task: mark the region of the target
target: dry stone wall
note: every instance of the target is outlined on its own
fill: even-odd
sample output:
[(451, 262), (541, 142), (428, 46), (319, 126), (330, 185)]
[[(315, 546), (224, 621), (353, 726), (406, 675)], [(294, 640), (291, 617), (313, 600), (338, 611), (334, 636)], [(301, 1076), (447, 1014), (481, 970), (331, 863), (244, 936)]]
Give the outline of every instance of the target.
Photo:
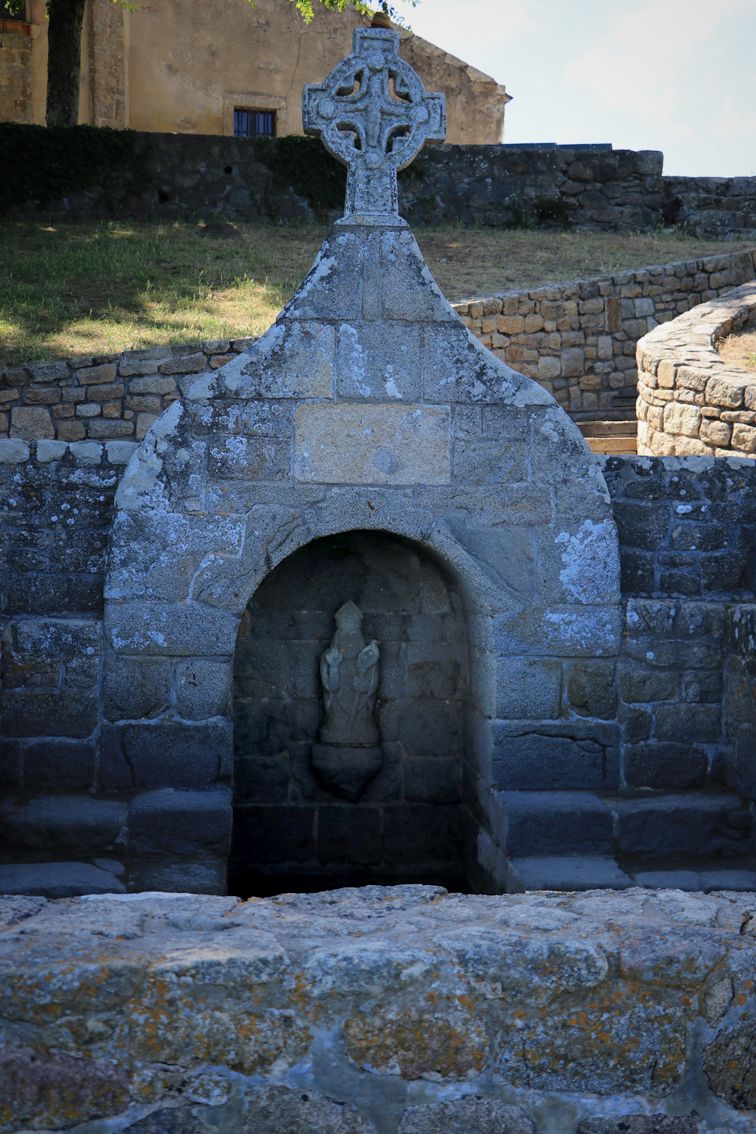
[(517, 291), (457, 304), (455, 308), (475, 335), (496, 355), (543, 385), (568, 412), (576, 417), (607, 416), (632, 410), (637, 394), (636, 346), (639, 339), (657, 326), (754, 278), (756, 274), (756, 251), (714, 256), (696, 260), (622, 272), (608, 277), (545, 286), (527, 291)]
[(638, 452), (652, 454), (701, 455), (738, 453), (756, 457), (756, 370), (738, 366), (722, 358), (717, 351), (718, 341), (749, 323), (756, 314), (756, 283), (748, 283), (704, 304), (644, 336), (638, 344)]
[[(578, 418), (609, 416), (632, 409), (637, 395), (636, 343), (652, 328), (755, 277), (756, 251), (725, 254), (598, 278), (512, 292), (456, 304), (455, 309), (472, 333), (499, 358), (542, 384), (568, 412)], [(0, 368), (0, 434), (25, 440), (54, 439), (63, 441), (129, 439), (138, 441), (165, 408), (186, 393), (199, 372), (211, 372), (249, 348), (252, 338), (203, 342), (193, 347), (157, 348)]]
[(753, 976), (756, 954), (754, 895), (638, 891), (465, 897), (430, 886), (399, 886), (253, 900), (168, 894), (105, 895), (51, 903), (39, 898), (0, 898), (1, 1029), (8, 1040), (0, 1057), (0, 1129), (6, 1134), (45, 1129), (97, 1134), (269, 1134), (306, 1130), (310, 1134), (701, 1134), (749, 1134), (756, 1118), (756, 1010)]

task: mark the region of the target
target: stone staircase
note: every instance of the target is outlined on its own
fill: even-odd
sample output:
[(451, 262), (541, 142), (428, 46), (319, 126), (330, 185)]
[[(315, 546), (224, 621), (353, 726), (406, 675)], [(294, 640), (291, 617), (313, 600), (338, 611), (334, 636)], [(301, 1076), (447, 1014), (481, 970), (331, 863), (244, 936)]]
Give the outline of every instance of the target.
[(578, 421), (578, 426), (592, 452), (599, 454), (633, 454), (637, 452), (637, 421), (633, 413), (632, 417), (620, 420)]
[(727, 791), (699, 790), (681, 791), (643, 789), (605, 793), (582, 791), (506, 791), (497, 796), (508, 817), (507, 849), (511, 857), (509, 885), (510, 890), (624, 888), (631, 886), (677, 888), (687, 890), (756, 890), (756, 858), (751, 807), (738, 796)]

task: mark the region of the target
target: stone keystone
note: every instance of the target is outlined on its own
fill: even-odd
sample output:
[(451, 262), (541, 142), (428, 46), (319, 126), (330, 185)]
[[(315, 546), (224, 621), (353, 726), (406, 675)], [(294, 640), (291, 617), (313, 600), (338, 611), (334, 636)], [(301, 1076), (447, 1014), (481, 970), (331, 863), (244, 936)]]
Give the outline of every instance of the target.
[(398, 56), (399, 34), (390, 30), (372, 27), (354, 30), (354, 51), (333, 70), (322, 85), (305, 85), (303, 92), (303, 122), (306, 133), (320, 136), (327, 150), (348, 168), (345, 219), (396, 223), (398, 208), (397, 172), (411, 163), (427, 141), (444, 141), (446, 131), (444, 95), (426, 93), (418, 74)]

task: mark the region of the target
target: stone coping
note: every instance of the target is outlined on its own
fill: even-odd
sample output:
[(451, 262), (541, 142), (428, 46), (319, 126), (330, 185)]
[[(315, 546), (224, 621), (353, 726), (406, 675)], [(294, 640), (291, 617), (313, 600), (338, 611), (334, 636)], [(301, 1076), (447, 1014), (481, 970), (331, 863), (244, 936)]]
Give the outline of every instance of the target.
[(8, 1040), (0, 1060), (0, 1130), (8, 1134), (34, 1129), (151, 1134), (276, 1134), (289, 1129), (319, 1134), (454, 1134), (471, 1131), (522, 1134), (747, 1134), (756, 1119), (756, 894), (634, 890), (492, 896), (450, 894), (432, 886), (369, 887), (241, 901), (231, 897), (143, 893), (51, 901), (30, 897), (0, 897), (0, 970), (0, 1018)]
[(638, 452), (647, 455), (727, 455), (734, 453), (756, 458), (756, 371), (736, 366), (722, 358), (717, 349), (718, 342), (747, 323), (756, 310), (756, 284), (755, 280), (736, 288), (720, 298), (711, 300), (670, 322), (656, 328), (638, 342)]

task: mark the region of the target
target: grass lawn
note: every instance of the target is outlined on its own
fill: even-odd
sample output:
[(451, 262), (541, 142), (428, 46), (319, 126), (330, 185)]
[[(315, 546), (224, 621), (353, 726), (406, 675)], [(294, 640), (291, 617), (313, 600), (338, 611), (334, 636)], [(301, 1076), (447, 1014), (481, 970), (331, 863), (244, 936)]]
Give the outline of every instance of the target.
[[(265, 330), (306, 273), (327, 229), (315, 226), (276, 227), (238, 223), (231, 236), (207, 236), (196, 223), (157, 224), (132, 222), (50, 223), (25, 220), (0, 224), (0, 366), (19, 362), (259, 334)], [(417, 238), (440, 286), (452, 301), (511, 289), (683, 259), (749, 245), (684, 237), (678, 233), (628, 234), (581, 234), (443, 226), (416, 230)]]

